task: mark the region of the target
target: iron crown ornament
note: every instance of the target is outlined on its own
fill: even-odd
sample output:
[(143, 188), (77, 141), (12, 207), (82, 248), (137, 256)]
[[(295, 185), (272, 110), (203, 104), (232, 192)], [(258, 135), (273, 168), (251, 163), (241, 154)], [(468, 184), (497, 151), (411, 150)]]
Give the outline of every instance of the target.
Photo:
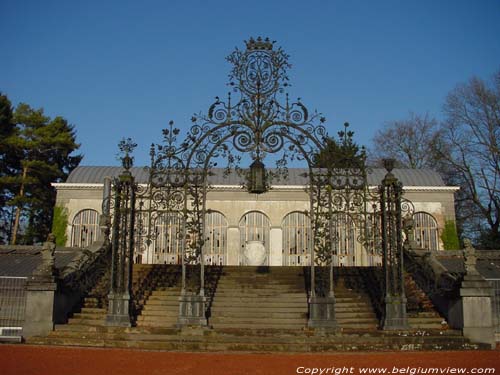
[(309, 165), (313, 165), (312, 156), (324, 143), (328, 133), (323, 125), (325, 118), (315, 111), (309, 111), (299, 98), (295, 103), (290, 100), (286, 90), (289, 85), (288, 70), (291, 66), (288, 60), (289, 56), (279, 47), (275, 48), (275, 43), (266, 38), (257, 37), (247, 41), (245, 50), (235, 49), (226, 59), (233, 65), (229, 75), (229, 86), (233, 88), (225, 100), (217, 96), (206, 114), (200, 113), (192, 118), (193, 125), (187, 137), (193, 141), (195, 151), (185, 159), (188, 167), (204, 168), (210, 164), (207, 160), (218, 156), (227, 156), (229, 167), (236, 167), (240, 159), (231, 156), (240, 153), (250, 154), (253, 161), (265, 159), (266, 155), (285, 151), (276, 168), (286, 166), (286, 160), (298, 159), (307, 161)]

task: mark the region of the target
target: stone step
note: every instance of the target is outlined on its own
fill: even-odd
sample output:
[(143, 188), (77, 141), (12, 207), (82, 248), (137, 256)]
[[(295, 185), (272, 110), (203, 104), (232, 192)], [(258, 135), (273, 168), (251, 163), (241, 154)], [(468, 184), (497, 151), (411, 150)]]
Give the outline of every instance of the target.
[[(101, 332), (91, 333), (72, 331), (62, 331), (54, 332), (49, 336), (52, 338), (89, 338), (111, 340), (127, 340), (160, 341), (179, 340), (181, 335), (177, 332), (173, 331), (169, 334), (161, 333), (155, 333), (141, 332), (143, 328), (139, 328), (134, 331), (128, 332)], [(305, 338), (295, 334), (282, 334), (283, 330), (266, 335), (249, 335), (248, 331), (242, 332), (238, 330), (236, 334), (233, 329), (233, 333), (219, 333), (209, 332), (210, 337), (210, 341), (217, 342), (297, 342), (304, 341)], [(183, 341), (203, 341), (208, 339), (202, 335), (184, 335)], [(326, 341), (324, 337), (318, 337), (318, 340)]]
[(84, 324), (80, 324), (74, 323), (72, 324), (59, 324), (55, 325), (55, 329), (51, 334), (55, 332), (63, 331), (80, 332), (89, 332), (94, 333), (99, 331), (100, 330), (108, 328), (104, 324), (100, 325), (92, 324), (94, 325)]
[(146, 301), (147, 303), (151, 301), (179, 301), (179, 299), (180, 295), (151, 295)]
[(178, 311), (179, 307), (179, 302), (175, 303), (177, 304), (148, 304), (143, 307), (141, 314), (143, 314), (158, 311)]
[(223, 298), (227, 299), (250, 298), (258, 298), (273, 299), (271, 298), (277, 299), (292, 300), (303, 299), (303, 300), (307, 299), (307, 295), (304, 293), (285, 294), (281, 293), (228, 293), (220, 292), (222, 293), (216, 292), (216, 298), (219, 299)]
[(363, 304), (359, 304), (354, 306), (347, 306), (335, 304), (335, 310), (337, 313), (350, 312), (369, 312), (374, 314), (373, 308), (371, 306)]
[(368, 324), (376, 326), (378, 325), (378, 321), (374, 318), (367, 317), (365, 318), (352, 318), (345, 317), (341, 318), (336, 319), (338, 323), (344, 326), (351, 326), (356, 327), (363, 324)]
[(373, 311), (369, 312), (340, 312), (336, 310), (335, 312), (335, 316), (337, 320), (344, 319), (361, 319), (365, 318), (369, 319), (377, 321), (376, 320), (376, 316), (374, 312)]
[(153, 293), (157, 293), (161, 292), (162, 293), (167, 292), (176, 293), (180, 294), (181, 290), (181, 288), (176, 286), (172, 287), (170, 286), (158, 285), (154, 291), (153, 292)]
[(215, 342), (207, 340), (188, 340), (182, 339), (171, 341), (156, 340), (152, 341), (132, 340), (79, 339), (75, 338), (31, 338), (29, 344), (44, 344), (74, 346), (87, 346), (117, 348), (133, 348), (147, 350), (210, 351), (214, 352), (225, 351), (247, 351), (270, 352), (312, 352), (359, 351), (416, 350), (434, 350), (438, 349), (445, 350), (460, 349), (464, 350), (471, 349), (476, 350), (483, 347), (479, 345), (469, 344), (463, 340), (444, 340), (440, 337), (435, 337), (423, 339), (419, 338), (403, 339), (403, 338), (387, 340), (376, 342), (358, 340), (354, 342), (345, 341), (344, 337), (340, 340), (335, 340), (328, 342), (298, 342), (294, 343), (284, 342)]
[(250, 305), (255, 307), (270, 308), (287, 308), (300, 307), (307, 308), (307, 300), (300, 303), (288, 301), (268, 301), (256, 300), (240, 299), (238, 300), (230, 300), (222, 301), (214, 300), (212, 305), (212, 309), (223, 310), (227, 307), (234, 307), (245, 308)]
[(267, 319), (287, 319), (292, 318), (294, 319), (299, 318), (303, 319), (307, 318), (307, 310), (302, 312), (278, 311), (262, 312), (233, 310), (233, 311), (222, 310), (216, 312), (212, 311), (212, 314), (218, 318), (239, 318), (246, 319), (250, 318)]
[(107, 309), (105, 308), (98, 308), (82, 307), (81, 311), (79, 312), (84, 313), (106, 314), (107, 313)]
[(99, 320), (101, 320), (105, 319), (107, 314), (105, 313), (85, 313), (81, 312), (83, 313), (74, 313), (72, 318), (70, 318), (70, 320), (77, 319)]
[(226, 295), (249, 294), (258, 295), (262, 294), (279, 295), (307, 295), (305, 291), (297, 289), (277, 288), (272, 289), (270, 288), (231, 288), (233, 289), (225, 288), (217, 288), (216, 294), (221, 295)]
[(144, 311), (143, 310), (142, 314), (137, 317), (137, 320), (144, 319), (147, 317), (150, 318), (168, 316), (176, 316), (177, 318), (178, 313), (178, 309), (174, 309), (170, 310), (150, 310), (146, 312)]
[(429, 311), (431, 312), (419, 312), (415, 313), (409, 312), (408, 315), (409, 318), (419, 317), (420, 318), (427, 317), (431, 318), (442, 319), (438, 313), (434, 311)]
[(168, 315), (162, 316), (139, 316), (137, 319), (137, 324), (147, 322), (155, 322), (162, 323), (166, 322), (170, 323), (173, 322), (177, 322), (178, 316), (177, 318), (177, 314), (169, 316)]
[(105, 323), (105, 318), (94, 319), (92, 318), (70, 318), (68, 321), (68, 325), (104, 325)]
[(168, 327), (172, 328), (176, 327), (177, 321), (178, 320), (173, 321), (144, 321), (139, 323), (138, 326), (143, 327), (158, 328), (162, 327), (164, 328), (168, 328)]
[(234, 316), (218, 316), (210, 318), (210, 322), (215, 325), (220, 323), (227, 324), (233, 323), (240, 324), (254, 324), (257, 326), (261, 326), (276, 325), (280, 326), (285, 325), (305, 325), (307, 321), (306, 317), (275, 317), (277, 318), (269, 317), (256, 317)]
[(432, 323), (414, 322), (409, 321), (408, 324), (409, 324), (411, 328), (418, 329), (438, 329), (443, 326), (440, 324)]
[(301, 322), (295, 324), (291, 324), (265, 323), (267, 324), (261, 323), (257, 324), (254, 322), (247, 323), (239, 322), (216, 322), (210, 321), (209, 324), (213, 326), (215, 329), (222, 328), (241, 329), (245, 330), (258, 329), (276, 329), (299, 330), (303, 330), (307, 325), (307, 321)]
[(255, 287), (270, 287), (282, 285), (288, 285), (298, 287), (304, 287), (304, 280), (296, 277), (292, 278), (287, 278), (280, 276), (275, 278), (269, 277), (270, 278), (250, 277), (243, 278), (241, 277), (232, 277), (231, 279), (227, 278), (232, 276), (224, 276), (218, 280), (217, 285), (220, 286), (231, 286), (252, 285)]
[(154, 305), (179, 305), (179, 299), (178, 297), (174, 299), (172, 298), (160, 298), (148, 299), (145, 306)]
[(443, 323), (443, 319), (439, 317), (408, 317), (409, 322), (410, 321), (421, 322), (428, 322), (426, 323), (433, 322), (439, 324)]
[(237, 311), (244, 311), (250, 313), (258, 313), (260, 312), (265, 313), (269, 313), (275, 311), (283, 311), (292, 313), (296, 313), (307, 312), (308, 308), (307, 304), (293, 305), (280, 307), (266, 306), (268, 305), (258, 306), (253, 305), (251, 306), (245, 305), (241, 306), (235, 305), (222, 306), (213, 304), (211, 310), (214, 311), (226, 312)]

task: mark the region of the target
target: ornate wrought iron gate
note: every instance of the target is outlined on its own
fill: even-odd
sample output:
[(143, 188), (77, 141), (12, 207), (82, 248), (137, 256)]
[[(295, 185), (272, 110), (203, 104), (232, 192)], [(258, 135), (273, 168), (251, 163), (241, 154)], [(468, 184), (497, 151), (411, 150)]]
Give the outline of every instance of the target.
[[(355, 237), (371, 254), (382, 253), (387, 276), (385, 280), (398, 281), (393, 275), (402, 267), (402, 259), (398, 254), (402, 248), (400, 199), (401, 192), (394, 181), (382, 184), (380, 191), (372, 191), (368, 185), (364, 150), (354, 147), (347, 123), (336, 144), (339, 152), (334, 162), (321, 165), (318, 158), (331, 141), (324, 126), (325, 118), (317, 112), (309, 112), (301, 100), (291, 101), (286, 91), (288, 84), (288, 55), (268, 39), (249, 39), (243, 52), (237, 48), (227, 59), (233, 66), (230, 75), (231, 92), (224, 101), (219, 96), (206, 113), (193, 116), (190, 131), (182, 141), (178, 140), (180, 131), (171, 124), (163, 132), (163, 143), (151, 146), (147, 185), (137, 184), (131, 174), (132, 152), (136, 146), (130, 139), (122, 141), (120, 147), (124, 171), (114, 183), (114, 212), (112, 236), (113, 264), (108, 323), (116, 325), (130, 325), (129, 309), (131, 268), (134, 259), (153, 256), (165, 263), (180, 263), (182, 267), (182, 282), (178, 324), (183, 325), (206, 325), (204, 272), (206, 261), (212, 262), (212, 256), (207, 257), (208, 236), (205, 223), (207, 215), (206, 198), (210, 188), (208, 178), (217, 161), (226, 161), (226, 171), (235, 171), (246, 178), (248, 192), (258, 194), (268, 191), (274, 180), (286, 175), (288, 162), (295, 159), (306, 163), (310, 208), (307, 213), (311, 222), (311, 235), (309, 239), (311, 280), (309, 325), (313, 327), (335, 327), (333, 276), (333, 268), (340, 260), (353, 255), (346, 251)], [(329, 277), (325, 280), (315, 274), (316, 265), (329, 265)], [(275, 155), (276, 169), (272, 172), (265, 169), (264, 162), (269, 155)], [(240, 166), (248, 158), (252, 162), (248, 171)], [(387, 292), (391, 297), (396, 292), (389, 288)], [(404, 303), (404, 290), (400, 302)]]

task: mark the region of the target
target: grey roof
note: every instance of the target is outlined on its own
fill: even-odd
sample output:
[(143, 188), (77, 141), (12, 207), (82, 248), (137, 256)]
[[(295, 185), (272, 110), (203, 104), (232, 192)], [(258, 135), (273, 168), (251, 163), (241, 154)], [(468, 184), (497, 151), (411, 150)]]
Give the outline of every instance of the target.
[[(72, 171), (66, 182), (69, 183), (102, 183), (105, 176), (113, 177), (117, 177), (123, 169), (121, 167), (101, 166), (79, 166)], [(427, 169), (395, 169), (393, 172), (400, 181), (406, 186), (443, 186), (445, 185), (441, 177), (437, 172)], [(213, 168), (208, 182), (213, 185), (241, 185), (242, 181), (242, 177), (235, 172), (225, 175), (225, 169), (219, 168)], [(307, 185), (307, 180), (304, 174), (309, 170), (302, 168), (289, 168), (288, 172), (288, 176), (286, 180), (277, 181), (274, 185)], [(373, 186), (379, 184), (386, 173), (384, 169), (374, 168), (369, 171), (368, 178), (368, 183)], [(131, 171), (138, 183), (145, 183), (148, 181), (148, 171), (143, 167), (133, 167)]]
[[(41, 246), (0, 246), (0, 276), (23, 277), (29, 277), (41, 262), (42, 258), (41, 252), (42, 248)], [(67, 266), (82, 250), (81, 249), (67, 248), (57, 248), (55, 254), (55, 267), (60, 270)]]

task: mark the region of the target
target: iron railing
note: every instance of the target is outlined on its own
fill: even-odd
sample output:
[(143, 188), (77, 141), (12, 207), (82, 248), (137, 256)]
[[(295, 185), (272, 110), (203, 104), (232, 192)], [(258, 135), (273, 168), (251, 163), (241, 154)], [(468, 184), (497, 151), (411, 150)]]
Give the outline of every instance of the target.
[(26, 297), (26, 277), (18, 277), (0, 276), (0, 337), (20, 337), (22, 334), (22, 329), (25, 317)]

